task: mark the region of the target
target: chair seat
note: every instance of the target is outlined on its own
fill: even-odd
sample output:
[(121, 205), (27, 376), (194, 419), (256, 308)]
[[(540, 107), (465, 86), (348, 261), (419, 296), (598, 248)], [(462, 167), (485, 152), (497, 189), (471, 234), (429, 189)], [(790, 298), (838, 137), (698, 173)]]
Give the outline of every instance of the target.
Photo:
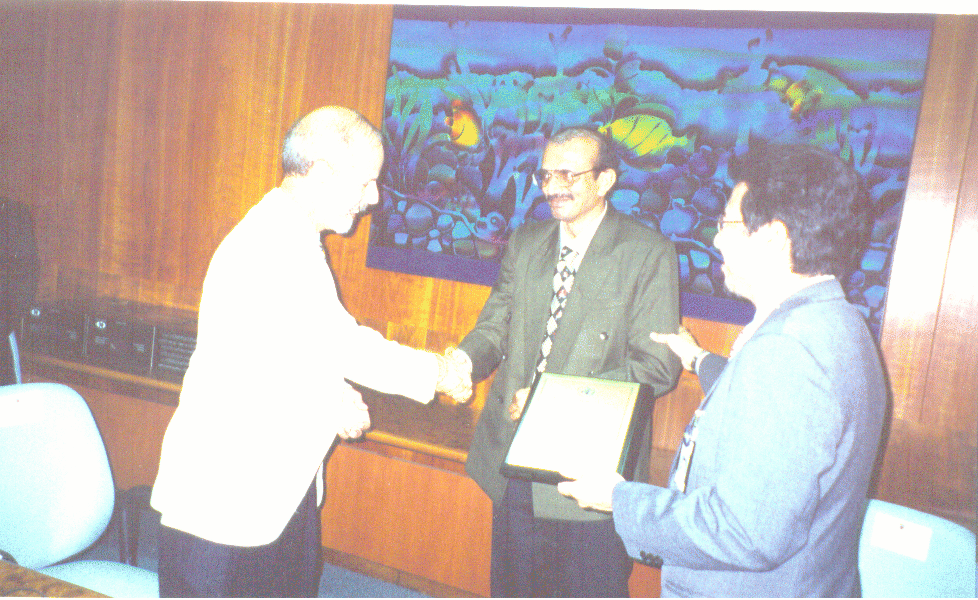
[(158, 576), (155, 572), (125, 564), (109, 561), (79, 561), (38, 569), (41, 573), (114, 597), (147, 598), (159, 598)]

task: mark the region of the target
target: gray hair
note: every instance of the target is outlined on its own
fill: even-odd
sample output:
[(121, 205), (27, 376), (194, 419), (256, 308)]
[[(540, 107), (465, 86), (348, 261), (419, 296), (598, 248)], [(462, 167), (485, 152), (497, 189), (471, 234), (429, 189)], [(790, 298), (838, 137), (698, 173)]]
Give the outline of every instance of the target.
[(297, 120), (285, 135), (282, 147), (282, 162), (283, 176), (305, 176), (316, 160), (326, 160), (335, 166), (341, 164), (352, 155), (351, 148), (355, 146), (381, 147), (381, 136), (379, 131), (359, 113), (343, 107), (335, 106), (327, 106), (315, 110)]

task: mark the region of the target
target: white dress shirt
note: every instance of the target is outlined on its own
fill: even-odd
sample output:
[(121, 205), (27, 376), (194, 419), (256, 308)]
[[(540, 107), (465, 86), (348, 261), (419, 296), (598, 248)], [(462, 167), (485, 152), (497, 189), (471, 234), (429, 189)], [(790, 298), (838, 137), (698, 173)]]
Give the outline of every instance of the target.
[(200, 304), (197, 344), (184, 379), (179, 405), (165, 433), (159, 470), (151, 503), (162, 515), (163, 524), (214, 542), (239, 546), (265, 545), (277, 539), (308, 489), (343, 424), (335, 412), (337, 394), (348, 387), (345, 378), (382, 392), (400, 394), (425, 403), (433, 398), (438, 369), (434, 355), (402, 346), (355, 322), (338, 300), (335, 281), (320, 245), (319, 237), (286, 193), (276, 187), (254, 206), (218, 247), (207, 270)]

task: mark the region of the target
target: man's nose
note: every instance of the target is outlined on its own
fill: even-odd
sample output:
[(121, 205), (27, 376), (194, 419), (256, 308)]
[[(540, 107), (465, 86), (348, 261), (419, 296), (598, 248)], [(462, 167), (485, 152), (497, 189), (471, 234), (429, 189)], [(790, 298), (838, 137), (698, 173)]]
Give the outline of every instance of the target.
[(561, 193), (566, 193), (568, 187), (558, 184), (556, 176), (551, 176), (541, 185), (541, 189), (545, 195), (553, 195)]
[(713, 243), (714, 247), (723, 255), (723, 246), (725, 246), (729, 231), (728, 231), (726, 227), (718, 230), (718, 231), (714, 238)]

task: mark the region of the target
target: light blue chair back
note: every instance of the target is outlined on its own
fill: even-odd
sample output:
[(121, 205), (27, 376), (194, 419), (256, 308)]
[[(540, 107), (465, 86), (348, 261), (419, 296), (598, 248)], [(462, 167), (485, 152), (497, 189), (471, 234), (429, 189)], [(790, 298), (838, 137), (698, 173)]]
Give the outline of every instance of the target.
[(869, 499), (859, 545), (859, 569), (863, 597), (885, 598), (926, 597), (976, 597), (976, 535), (963, 526), (940, 517), (906, 507), (875, 499)]
[[(156, 573), (121, 563), (106, 561), (84, 561), (51, 566), (86, 550), (103, 534), (112, 517), (115, 500), (115, 489), (104, 444), (91, 412), (83, 398), (69, 386), (53, 383), (29, 383), (0, 387), (0, 541), (0, 548), (14, 557), (19, 564), (110, 595), (141, 597), (159, 595)], [(99, 587), (101, 571), (110, 588)], [(82, 579), (72, 578), (76, 572)], [(136, 587), (123, 585), (128, 581)]]

